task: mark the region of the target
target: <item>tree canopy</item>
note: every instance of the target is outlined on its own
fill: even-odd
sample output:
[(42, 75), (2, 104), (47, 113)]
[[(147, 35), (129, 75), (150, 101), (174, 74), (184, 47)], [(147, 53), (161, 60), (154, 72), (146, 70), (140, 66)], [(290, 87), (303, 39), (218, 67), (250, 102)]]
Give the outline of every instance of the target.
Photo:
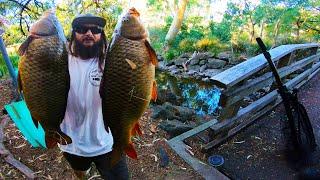
[[(236, 52), (255, 53), (254, 38), (259, 36), (264, 39), (269, 47), (273, 47), (283, 44), (292, 43), (315, 42), (319, 42), (320, 1), (316, 0), (262, 0), (258, 1), (246, 0), (239, 0), (235, 1), (227, 0), (227, 5), (222, 14), (215, 12), (223, 5), (224, 0), (189, 0), (186, 7), (181, 24), (178, 28), (178, 33), (173, 35), (171, 48), (163, 54), (170, 59), (184, 52), (188, 52), (208, 50), (215, 53), (232, 48)], [(107, 37), (110, 37), (119, 16), (123, 10), (132, 4), (129, 0), (116, 1), (108, 0), (62, 0), (59, 4), (54, 0), (6, 0), (0, 2), (0, 15), (7, 18), (11, 24), (6, 30), (4, 37), (5, 43), (9, 45), (22, 42), (26, 37), (28, 29), (33, 22), (38, 19), (45, 10), (55, 7), (58, 18), (62, 24), (66, 35), (70, 35), (71, 22), (74, 17), (82, 13), (91, 13), (102, 16), (108, 21), (105, 30)], [(164, 53), (163, 48), (170, 27), (174, 21), (181, 0), (166, 0), (162, 1), (146, 0), (142, 15), (142, 19), (148, 19), (145, 21), (150, 32), (151, 43), (160, 54)]]

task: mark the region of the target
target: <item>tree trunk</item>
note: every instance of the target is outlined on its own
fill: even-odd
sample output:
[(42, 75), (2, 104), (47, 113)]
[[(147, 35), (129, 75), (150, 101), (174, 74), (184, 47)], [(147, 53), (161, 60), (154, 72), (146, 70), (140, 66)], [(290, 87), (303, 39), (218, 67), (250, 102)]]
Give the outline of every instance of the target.
[(252, 44), (255, 36), (255, 22), (253, 22), (252, 16), (250, 13), (250, 20), (251, 28), (250, 37), (250, 41)]
[(275, 47), (277, 43), (277, 40), (280, 27), (280, 17), (277, 21), (277, 22), (274, 29), (274, 39), (273, 46), (271, 47)]
[(298, 41), (300, 39), (300, 35), (301, 23), (301, 18), (300, 16), (296, 22), (297, 27), (296, 34), (296, 40)]
[(260, 23), (260, 31), (259, 36), (262, 40), (263, 38), (263, 33), (264, 27), (265, 19), (262, 19)]
[(170, 46), (170, 45), (178, 33), (181, 27), (184, 16), (184, 15), (188, 1), (189, 0), (179, 0), (179, 8), (177, 10), (173, 21), (165, 38), (165, 46)]

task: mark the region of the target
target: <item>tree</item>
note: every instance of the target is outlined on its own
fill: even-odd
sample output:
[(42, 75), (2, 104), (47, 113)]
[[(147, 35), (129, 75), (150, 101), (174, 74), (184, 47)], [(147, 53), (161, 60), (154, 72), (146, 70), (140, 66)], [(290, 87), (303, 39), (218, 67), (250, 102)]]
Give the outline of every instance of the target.
[(0, 15), (4, 16), (10, 21), (12, 25), (6, 31), (4, 35), (4, 39), (7, 45), (16, 43), (20, 43), (27, 37), (29, 29), (32, 23), (39, 19), (43, 12), (48, 9), (55, 8), (57, 17), (62, 25), (63, 28), (66, 35), (69, 36), (71, 31), (71, 23), (74, 18), (78, 15), (84, 13), (90, 13), (95, 14), (101, 16), (105, 18), (107, 22), (105, 29), (106, 36), (110, 38), (117, 20), (119, 14), (122, 12), (121, 3), (110, 0), (97, 1), (91, 0), (63, 0), (60, 4), (56, 5), (54, 0), (47, 1), (39, 0), (7, 0), (4, 2), (0, 1)]
[(179, 5), (177, 9), (176, 8), (176, 13), (173, 21), (165, 38), (165, 46), (169, 47), (172, 42), (178, 33), (180, 29), (184, 18), (184, 14), (187, 6), (188, 0), (179, 0)]

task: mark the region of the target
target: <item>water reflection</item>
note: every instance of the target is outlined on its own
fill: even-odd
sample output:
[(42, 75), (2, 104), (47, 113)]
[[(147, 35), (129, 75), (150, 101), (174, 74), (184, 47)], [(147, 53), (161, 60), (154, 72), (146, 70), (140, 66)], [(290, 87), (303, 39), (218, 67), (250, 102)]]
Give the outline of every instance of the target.
[[(182, 100), (181, 105), (187, 107), (194, 109), (198, 115), (210, 115), (214, 114), (218, 106), (219, 101), (221, 93), (220, 89), (215, 87), (211, 84), (200, 81), (193, 79), (189, 79), (177, 78), (170, 75), (159, 71), (156, 75), (159, 90), (167, 90), (174, 94), (177, 98)], [(175, 105), (180, 105), (179, 103)]]

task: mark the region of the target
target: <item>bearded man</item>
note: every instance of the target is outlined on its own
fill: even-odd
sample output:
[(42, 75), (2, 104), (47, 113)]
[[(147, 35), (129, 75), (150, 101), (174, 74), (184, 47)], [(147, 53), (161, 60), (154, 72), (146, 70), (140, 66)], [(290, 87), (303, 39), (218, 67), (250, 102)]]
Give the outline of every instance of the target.
[(125, 155), (120, 162), (112, 168), (109, 168), (110, 156), (113, 144), (113, 139), (111, 131), (107, 132), (104, 125), (103, 121), (101, 99), (99, 93), (99, 88), (102, 75), (107, 43), (103, 29), (106, 23), (105, 19), (89, 14), (85, 14), (75, 18), (72, 23), (72, 33), (68, 48), (69, 50), (68, 63), (70, 78), (70, 89), (68, 95), (67, 107), (64, 119), (60, 126), (62, 131), (72, 139), (72, 143), (67, 145), (58, 145), (63, 152), (64, 156), (71, 166), (75, 174), (78, 178), (83, 179), (86, 173), (90, 168), (94, 162), (103, 179), (129, 179), (128, 170)]

